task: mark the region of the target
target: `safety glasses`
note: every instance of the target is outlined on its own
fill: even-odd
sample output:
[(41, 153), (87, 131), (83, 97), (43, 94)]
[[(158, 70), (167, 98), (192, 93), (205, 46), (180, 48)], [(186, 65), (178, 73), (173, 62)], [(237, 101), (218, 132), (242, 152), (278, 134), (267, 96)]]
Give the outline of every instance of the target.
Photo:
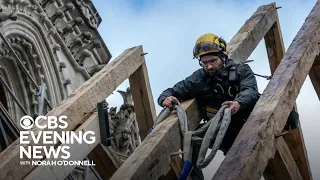
[(199, 65), (202, 67), (206, 67), (210, 64), (212, 66), (213, 66), (220, 60), (217, 58), (213, 58), (215, 59), (212, 59), (208, 61), (200, 61), (199, 59)]

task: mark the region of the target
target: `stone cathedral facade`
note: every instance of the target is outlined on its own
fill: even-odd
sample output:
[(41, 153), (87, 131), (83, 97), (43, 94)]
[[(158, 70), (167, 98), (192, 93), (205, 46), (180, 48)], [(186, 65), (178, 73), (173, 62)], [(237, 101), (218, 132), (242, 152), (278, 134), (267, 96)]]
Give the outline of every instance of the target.
[[(0, 0), (0, 30), (1, 34), (0, 45), (0, 106), (11, 118), (14, 123), (19, 127), (19, 121), (22, 116), (27, 114), (34, 117), (45, 114), (60, 103), (94, 74), (103, 68), (111, 59), (111, 55), (106, 45), (103, 41), (97, 29), (101, 21), (101, 19), (91, 0)], [(87, 179), (82, 177), (81, 168), (75, 168), (72, 179)], [(93, 177), (92, 172), (90, 172), (88, 177)]]
[[(31, 117), (47, 113), (51, 108), (56, 106), (94, 74), (107, 64), (111, 57), (110, 52), (98, 33), (97, 28), (101, 21), (100, 16), (90, 0), (0, 0), (0, 31), (16, 53), (15, 55), (1, 38), (0, 40), (0, 73), (5, 82), (0, 83), (0, 101), (7, 110), (16, 123), (23, 116), (25, 110)], [(39, 93), (46, 98), (41, 100)], [(23, 108), (19, 106), (16, 100), (21, 104)], [(11, 90), (17, 100), (10, 93)], [(22, 63), (17, 60), (17, 55)], [(11, 89), (7, 89), (5, 83)]]

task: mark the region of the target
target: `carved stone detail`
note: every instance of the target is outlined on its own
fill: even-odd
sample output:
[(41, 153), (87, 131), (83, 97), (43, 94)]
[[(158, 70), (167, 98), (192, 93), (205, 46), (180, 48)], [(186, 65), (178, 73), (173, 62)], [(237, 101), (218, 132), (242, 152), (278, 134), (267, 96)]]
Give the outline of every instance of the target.
[(109, 111), (109, 121), (112, 143), (111, 141), (112, 147), (119, 156), (122, 162), (122, 163), (132, 154), (134, 150), (140, 143), (139, 132), (132, 99), (131, 91), (129, 86), (126, 91), (118, 91), (122, 96), (124, 100), (124, 104), (120, 108), (118, 112), (116, 107), (111, 107)]
[[(55, 106), (63, 100), (69, 94), (81, 85), (86, 80), (90, 78), (88, 67), (97, 66), (90, 69), (91, 75), (98, 71), (110, 60), (111, 56), (104, 43), (99, 38), (96, 28), (92, 29), (92, 24), (95, 28), (100, 22), (100, 18), (91, 3), (84, 2), (81, 8), (75, 4), (77, 0), (0, 0), (0, 15), (1, 31), (5, 36), (29, 73), (37, 84), (46, 83), (47, 87), (47, 97), (52, 105)], [(38, 97), (39, 93), (33, 82), (22, 71), (16, 59), (1, 40), (0, 47), (0, 70), (19, 100), (25, 107), (29, 115), (36, 116), (43, 112), (38, 112), (42, 103)], [(24, 115), (13, 101), (10, 96), (6, 94), (8, 101), (8, 106), (13, 119), (19, 120)], [(128, 114), (129, 109), (121, 109), (122, 114)], [(103, 58), (103, 64), (98, 60), (94, 60)], [(94, 20), (89, 23), (83, 23), (89, 20)], [(14, 23), (11, 21), (19, 19)], [(81, 13), (87, 14), (84, 17)], [(99, 53), (95, 50), (99, 48)]]
[(89, 24), (91, 27), (96, 29), (98, 27), (99, 21), (93, 10), (91, 8), (85, 1), (86, 0), (76, 0), (76, 4), (81, 10), (81, 12), (86, 19)]
[(50, 17), (50, 19), (55, 26), (56, 21), (59, 19), (64, 17), (65, 16), (64, 12), (59, 9)]
[(10, 19), (11, 20), (15, 21), (16, 19), (17, 21), (17, 15), (13, 11), (8, 9), (4, 9), (0, 8), (0, 23)]
[[(23, 63), (29, 74), (36, 80), (38, 80), (38, 84), (41, 84), (45, 82), (44, 80), (45, 78), (42, 66), (41, 65), (36, 51), (31, 42), (30, 42), (23, 37), (21, 36), (13, 36), (6, 39), (8, 40), (8, 41), (15, 50), (15, 51), (19, 57), (23, 60)], [(30, 79), (25, 75), (21, 78), (24, 79), (26, 83), (27, 81), (27, 86), (29, 94), (27, 95), (30, 97), (31, 107), (30, 106), (31, 112), (32, 110), (31, 115), (37, 116), (39, 114), (38, 110), (38, 106), (39, 104), (37, 100), (37, 92), (36, 87), (32, 84)], [(14, 56), (8, 48), (4, 43), (0, 43), (0, 57), (11, 59), (14, 61), (17, 61)]]
[(41, 6), (45, 8), (48, 4), (54, 3), (56, 0), (43, 0), (41, 4)]
[(98, 65), (92, 66), (88, 68), (89, 74), (92, 76), (97, 72), (101, 70), (105, 65), (105, 64), (100, 65), (99, 63)]

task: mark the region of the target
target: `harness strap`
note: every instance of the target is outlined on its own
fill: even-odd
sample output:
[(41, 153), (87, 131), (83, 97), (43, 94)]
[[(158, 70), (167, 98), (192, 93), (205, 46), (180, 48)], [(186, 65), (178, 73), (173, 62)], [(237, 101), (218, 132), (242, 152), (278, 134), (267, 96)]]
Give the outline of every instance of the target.
[(217, 109), (212, 108), (208, 106), (205, 108), (206, 113), (207, 112), (216, 114), (218, 111)]
[(234, 83), (235, 82), (237, 78), (236, 77), (236, 68), (233, 66), (229, 68), (229, 82)]

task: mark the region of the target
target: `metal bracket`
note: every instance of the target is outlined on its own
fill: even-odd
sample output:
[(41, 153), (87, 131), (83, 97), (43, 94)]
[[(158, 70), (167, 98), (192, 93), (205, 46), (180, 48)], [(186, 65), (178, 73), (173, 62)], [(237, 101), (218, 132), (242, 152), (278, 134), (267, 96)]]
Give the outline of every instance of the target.
[[(272, 75), (269, 76), (257, 74), (254, 73), (255, 76), (258, 76), (266, 79), (269, 80), (272, 78)], [(241, 64), (245, 64), (255, 61), (253, 60), (245, 60), (247, 61), (242, 61)]]
[(278, 134), (275, 135), (275, 138), (280, 137), (284, 135), (290, 133), (287, 131), (283, 131), (285, 132), (282, 132)]
[(256, 74), (254, 72), (254, 75), (264, 78), (267, 78), (265, 79), (270, 80), (272, 77), (272, 75), (269, 76)]
[(108, 109), (103, 107), (103, 103), (101, 102), (97, 104), (98, 115), (99, 119), (100, 133), (101, 139), (101, 143), (105, 146), (111, 146), (110, 135), (109, 121), (108, 114)]

